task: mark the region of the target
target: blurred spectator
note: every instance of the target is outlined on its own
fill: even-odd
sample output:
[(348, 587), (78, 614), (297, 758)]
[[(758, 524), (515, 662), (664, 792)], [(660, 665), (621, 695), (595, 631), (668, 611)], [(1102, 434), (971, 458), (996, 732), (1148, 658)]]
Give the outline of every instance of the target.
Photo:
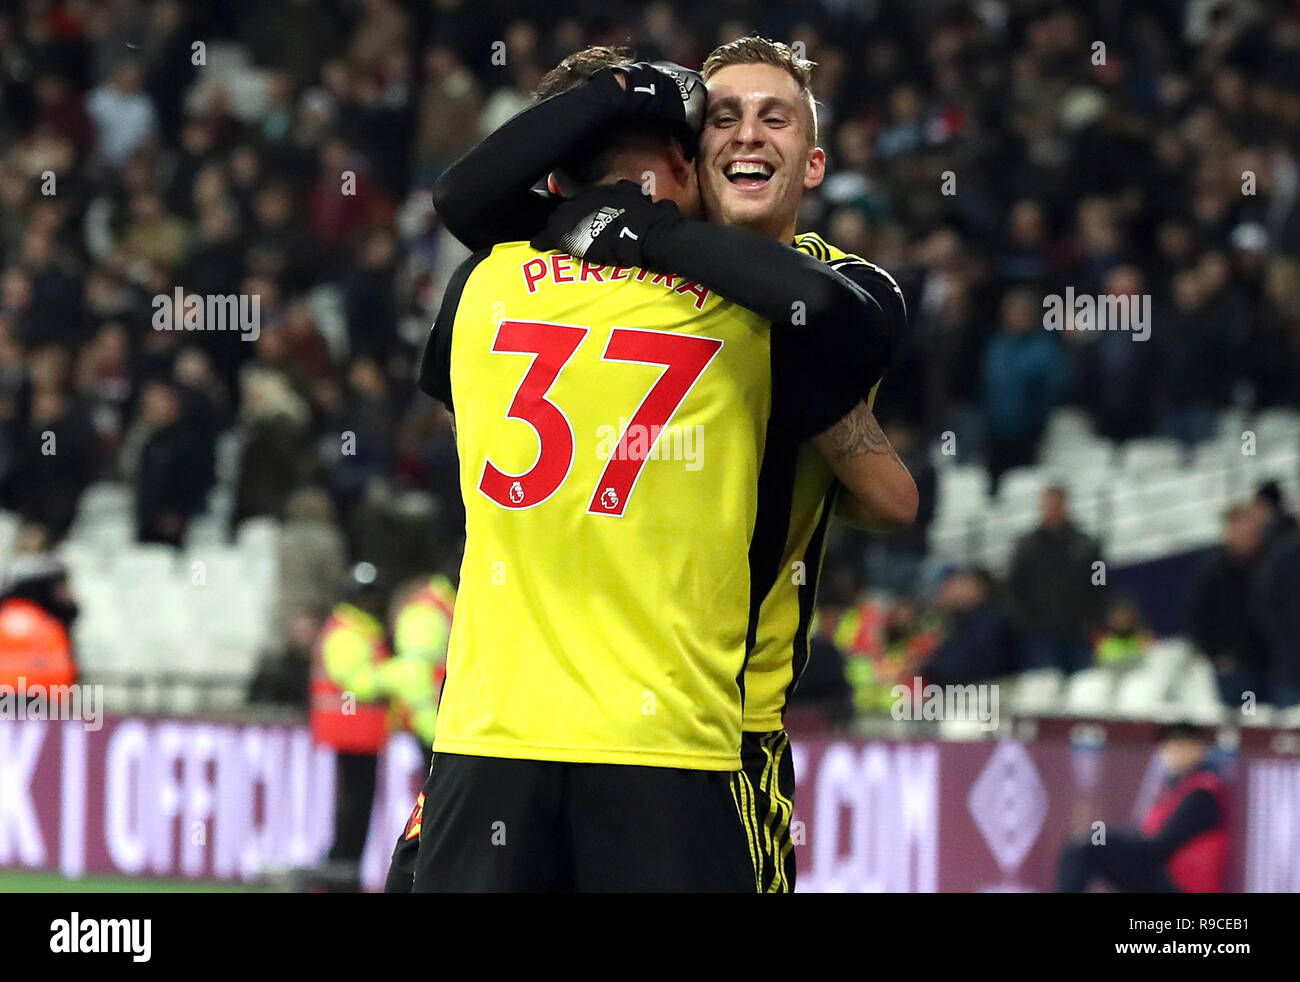
[(1022, 636), (1024, 668), (1056, 668), (1070, 674), (1092, 664), (1091, 632), (1100, 626), (1105, 602), (1104, 574), (1098, 581), (1097, 563), (1102, 562), (1098, 543), (1073, 525), (1068, 511), (1067, 492), (1062, 486), (1047, 488), (1041, 496), (1041, 517), (1039, 526), (1019, 540), (1012, 559), (1008, 584), (1015, 623)]
[(29, 374), (16, 391), (8, 431), (8, 468), (0, 467), (0, 502), (28, 520), (47, 525), (56, 539), (62, 536), (71, 524), (79, 495), (94, 477), (95, 441), (90, 417), (68, 389), (69, 368), (67, 355), (61, 348), (47, 347), (32, 354), (29, 364)]
[(984, 354), (981, 384), (988, 431), (987, 457), (993, 486), (1007, 469), (1033, 464), (1048, 414), (1063, 393), (1065, 381), (1065, 367), (1056, 337), (1044, 330), (1041, 321), (1041, 309), (1028, 290), (1012, 290), (1003, 301), (1000, 330), (989, 342)]
[(1097, 664), (1112, 666), (1130, 664), (1139, 660), (1150, 650), (1154, 637), (1143, 621), (1141, 609), (1134, 598), (1122, 597), (1111, 602), (1106, 611), (1103, 629), (1096, 641), (1094, 650)]
[(338, 527), (332, 503), (322, 488), (307, 486), (296, 490), (288, 499), (279, 545), (278, 623), (287, 634), (291, 632), (293, 618), (313, 611), (328, 610), (339, 598), (337, 585), (343, 582), (347, 571), (347, 557), (344, 536)]
[(340, 395), (319, 428), (328, 449), (331, 472), (331, 491), (343, 510), (348, 511), (374, 481), (386, 481), (394, 466), (396, 455), (393, 428), (393, 408), (390, 402), (386, 380), (377, 361), (364, 356), (351, 364), (346, 396)]
[(1279, 538), (1297, 530), (1300, 526), (1295, 517), (1289, 513), (1280, 484), (1275, 480), (1269, 480), (1260, 485), (1254, 497), (1253, 504), (1263, 523), (1261, 534), (1271, 540)]
[(1159, 371), (1156, 375), (1162, 408), (1157, 423), (1157, 433), (1191, 444), (1207, 439), (1213, 432), (1213, 411), (1229, 405), (1234, 370), (1240, 364), (1231, 332), (1222, 329), (1236, 314), (1227, 283), (1227, 266), (1220, 254), (1207, 254), (1195, 268), (1177, 272), (1173, 278), (1173, 306), (1164, 330), (1152, 331)]
[(37, 103), (36, 128), (55, 134), (69, 141), (79, 158), (90, 150), (95, 135), (93, 123), (84, 106), (80, 95), (68, 79), (56, 74), (50, 73), (41, 75), (36, 79), (34, 93)]
[[(1094, 415), (1097, 433), (1110, 439), (1125, 440), (1150, 431), (1153, 419), (1151, 378), (1162, 369), (1153, 357), (1150, 338), (1139, 340), (1136, 323), (1131, 323), (1133, 330), (1100, 330), (1091, 335), (1083, 356), (1087, 366), (1079, 385), (1086, 394), (1086, 403)], [(1131, 319), (1136, 318), (1146, 290), (1141, 271), (1134, 266), (1117, 266), (1105, 275), (1102, 291), (1104, 295), (1128, 298)]]
[(350, 525), (346, 530), (350, 554), (355, 555), (364, 550), (377, 558), (384, 558), (402, 579), (413, 577), (430, 564), (430, 556), (440, 565), (458, 562), (458, 555), (445, 558), (439, 554), (437, 504), (421, 492), (398, 492), (386, 478), (376, 478), (370, 482), (353, 511)]
[(331, 608), (341, 599), (340, 586), (347, 574), (347, 558), (344, 538), (337, 525), (331, 501), (322, 488), (306, 486), (292, 492), (285, 509), (285, 522), (280, 535), (275, 620), (283, 642), (282, 655), (264, 661), (251, 695), (259, 701), (305, 707), (311, 649)]
[(361, 71), (375, 72), (387, 54), (394, 50), (403, 48), (411, 34), (409, 17), (394, 0), (364, 0), (362, 18), (352, 31), (349, 53), (352, 63)]
[(145, 191), (134, 196), (131, 201), (131, 219), (124, 241), (124, 246), (132, 254), (168, 269), (177, 269), (188, 253), (191, 239), (191, 229), (185, 221), (165, 212), (161, 195), (151, 191)]
[(383, 359), (397, 343), (397, 315), (393, 285), (396, 245), (392, 235), (385, 230), (376, 230), (365, 237), (360, 244), (358, 260), (343, 283), (350, 347), (353, 357), (367, 355)]
[[(286, 0), (286, 2), (259, 5), (249, 27), (247, 35), (253, 55), (259, 65), (277, 65), (289, 71), (298, 85), (306, 85), (316, 80), (325, 59), (342, 47), (343, 35), (334, 5), (320, 0)], [(284, 43), (288, 37), (294, 39), (292, 44)]]
[(168, 379), (153, 379), (145, 384), (141, 396), (139, 417), (127, 440), (138, 449), (135, 454), (127, 453), (136, 460), (131, 473), (135, 496), (135, 511), (139, 541), (180, 545), (191, 517), (203, 510), (213, 468), (210, 457), (205, 457), (202, 432), (183, 414), (180, 394), (175, 383)]
[(1293, 523), (1285, 523), (1280, 516), (1275, 516), (1264, 530), (1265, 544), (1258, 576), (1254, 607), (1267, 653), (1268, 691), (1270, 701), (1281, 708), (1300, 704), (1300, 601), (1300, 534)]
[(790, 697), (790, 708), (796, 711), (815, 710), (821, 717), (822, 726), (836, 729), (844, 727), (852, 720), (854, 713), (854, 693), (846, 674), (846, 660), (844, 654), (831, 643), (820, 637), (810, 637), (807, 665)]
[(436, 45), (427, 51), (425, 61), (427, 80), (420, 97), (413, 154), (414, 182), (416, 186), (429, 187), (441, 172), (484, 136), (478, 128), (483, 99), (480, 87), (455, 50), (444, 45)]
[(1266, 650), (1252, 611), (1253, 598), (1257, 587), (1263, 519), (1260, 509), (1239, 505), (1228, 510), (1225, 519), (1222, 545), (1214, 552), (1201, 571), (1193, 587), (1188, 603), (1189, 635), (1196, 648), (1213, 661), (1222, 700), (1231, 709), (1240, 709), (1244, 693), (1253, 692), (1258, 701), (1269, 702)]
[(236, 487), (235, 509), (232, 523), (235, 528), (246, 518), (261, 516), (282, 518), (291, 492), (304, 476), (301, 452), (309, 435), (310, 412), (306, 402), (294, 390), (281, 372), (268, 368), (251, 368), (245, 373), (240, 424), (242, 443)]
[(121, 168), (134, 152), (155, 135), (157, 127), (157, 115), (152, 99), (142, 89), (143, 69), (139, 61), (127, 58), (114, 69), (111, 80), (90, 93), (87, 108), (96, 125), (98, 151), (102, 160), (111, 168)]
[(1193, 726), (1182, 724), (1165, 728), (1158, 747), (1167, 782), (1165, 789), (1144, 818), (1140, 832), (1107, 825), (1102, 842), (1085, 835), (1064, 844), (1059, 858), (1057, 892), (1083, 892), (1096, 880), (1127, 892), (1174, 893), (1220, 893), (1224, 888), (1228, 849), (1226, 786), (1207, 761), (1208, 742), (1204, 734)]
[(388, 208), (387, 203), (347, 143), (334, 137), (325, 143), (320, 152), (319, 176), (310, 193), (311, 234), (329, 259), (337, 261), (343, 252), (352, 245), (367, 224), (382, 221)]
[(0, 684), (11, 688), (70, 685), (76, 681), (77, 673), (69, 631), (79, 609), (70, 592), (65, 567), (49, 553), (19, 555), (8, 565), (0, 589)]
[(894, 701), (893, 687), (897, 684), (911, 685), (913, 676), (934, 650), (939, 638), (933, 625), (923, 620), (917, 602), (907, 597), (897, 597), (884, 602), (867, 598), (842, 616), (835, 628), (834, 640), (836, 647), (847, 655), (844, 671), (852, 687), (855, 706), (859, 713), (869, 714), (887, 711)]
[(953, 570), (944, 581), (935, 600), (936, 608), (943, 618), (942, 639), (935, 650), (920, 667), (919, 674), (927, 684), (947, 685), (985, 682), (1013, 672), (1017, 666), (1017, 643), (1010, 622), (993, 598), (994, 582), (986, 569), (974, 567)]

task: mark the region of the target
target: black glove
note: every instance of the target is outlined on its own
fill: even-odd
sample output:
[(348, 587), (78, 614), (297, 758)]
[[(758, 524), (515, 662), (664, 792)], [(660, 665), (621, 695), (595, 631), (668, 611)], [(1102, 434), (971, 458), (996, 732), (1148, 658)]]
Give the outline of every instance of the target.
[(624, 180), (611, 185), (602, 185), (559, 204), (551, 214), (542, 230), (531, 240), (532, 247), (540, 251), (560, 251), (598, 265), (631, 267), (648, 265), (656, 238), (683, 220), (676, 203), (666, 199), (655, 202), (635, 182)]
[(625, 116), (632, 118), (652, 118), (681, 125), (694, 141), (702, 127), (707, 97), (707, 92), (701, 74), (666, 60), (652, 63), (642, 62), (605, 69), (593, 76), (593, 81), (603, 73), (621, 74), (625, 77), (626, 87), (622, 104)]

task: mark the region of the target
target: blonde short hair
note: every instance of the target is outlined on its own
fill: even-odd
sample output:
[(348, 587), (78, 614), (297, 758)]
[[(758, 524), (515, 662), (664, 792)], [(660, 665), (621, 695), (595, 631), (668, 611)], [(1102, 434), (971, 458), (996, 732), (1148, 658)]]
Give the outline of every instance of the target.
[(811, 120), (811, 144), (815, 146), (818, 139), (818, 117), (815, 98), (811, 86), (812, 70), (815, 66), (815, 62), (800, 56), (787, 44), (757, 36), (745, 36), (719, 46), (706, 58), (702, 71), (703, 78), (707, 81), (723, 68), (737, 65), (758, 64), (771, 65), (783, 69), (796, 81), (802, 98), (809, 111)]

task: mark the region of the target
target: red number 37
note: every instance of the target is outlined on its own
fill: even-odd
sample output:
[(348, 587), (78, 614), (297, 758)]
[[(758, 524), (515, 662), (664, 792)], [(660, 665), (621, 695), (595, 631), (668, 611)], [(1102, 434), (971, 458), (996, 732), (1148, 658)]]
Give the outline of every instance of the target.
[[(535, 463), (523, 474), (506, 474), (487, 459), (479, 485), (480, 491), (500, 506), (514, 510), (530, 508), (548, 499), (565, 481), (573, 464), (575, 445), (572, 427), (565, 413), (546, 396), (590, 330), (586, 327), (509, 320), (501, 322), (492, 346), (492, 352), (535, 355), (507, 411), (507, 417), (528, 423), (538, 436), (539, 450)], [(601, 360), (663, 365), (665, 369), (632, 416), (591, 495), (587, 513), (622, 516), (650, 448), (630, 448), (627, 434), (636, 426), (648, 428), (639, 432), (657, 433), (669, 420), (722, 345), (722, 340), (644, 329), (616, 328), (612, 330)]]

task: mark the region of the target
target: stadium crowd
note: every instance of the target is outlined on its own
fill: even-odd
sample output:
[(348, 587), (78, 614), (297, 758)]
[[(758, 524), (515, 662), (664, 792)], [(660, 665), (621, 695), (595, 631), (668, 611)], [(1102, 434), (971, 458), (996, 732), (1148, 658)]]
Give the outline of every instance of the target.
[[(216, 482), (218, 436), (235, 427), (240, 447), (232, 521), (272, 515), (342, 571), (345, 560), (369, 559), (401, 575), (434, 565), (454, 569), (461, 518), (452, 431), (444, 410), (414, 389), (414, 367), (449, 273), (466, 253), (437, 223), (428, 187), (449, 163), (524, 105), (545, 69), (585, 43), (633, 44), (639, 56), (698, 66), (713, 45), (750, 31), (803, 43), (814, 72), (829, 179), (808, 197), (803, 226), (891, 271), (905, 290), (911, 320), (906, 342), (882, 386), (876, 411), (922, 487), (922, 519), (886, 547), (896, 600), (886, 619), (941, 624), (936, 634), (895, 628), (912, 660), (925, 656), (935, 677), (970, 680), (973, 660), (1020, 650), (1025, 662), (982, 669), (1091, 664), (1095, 634), (1114, 651), (1144, 635), (1134, 604), (1091, 594), (1049, 597), (1054, 555), (1075, 549), (1064, 500), (1019, 551), (1007, 585), (978, 570), (957, 570), (927, 593), (920, 572), (936, 483), (928, 449), (941, 432), (954, 432), (959, 460), (986, 463), (993, 476), (1034, 461), (1051, 410), (1075, 405), (1111, 440), (1158, 433), (1192, 444), (1210, 437), (1219, 410), (1300, 406), (1300, 16), (1286, 3), (1153, 0), (1125, 3), (725, 0), (720, 3), (491, 0), (260, 0), (196, 6), (172, 0), (28, 0), (0, 8), (0, 505), (23, 516), (23, 549), (51, 548), (69, 531), (82, 490), (98, 479), (130, 482), (140, 541), (180, 544)], [(1155, 329), (1144, 344), (1119, 331), (1041, 330), (1043, 296), (1075, 294), (1149, 295)], [(157, 330), (157, 299), (183, 293), (258, 298), (257, 331)], [(867, 541), (846, 535), (828, 557), (826, 636), (846, 649)], [(333, 597), (308, 583), (322, 566), (299, 561), (287, 575), (292, 617), (320, 619)], [(437, 508), (414, 518), (400, 508), (403, 489), (430, 491)], [(1294, 529), (1271, 526), (1255, 540), (1294, 551)], [(1243, 627), (1205, 624), (1189, 625), (1202, 646)], [(1280, 696), (1300, 702), (1300, 652), (1295, 654)], [(1223, 674), (1240, 669), (1241, 655), (1222, 647)], [(1229, 519), (1224, 564), (1237, 554)], [(242, 55), (241, 73), (216, 70)]]

